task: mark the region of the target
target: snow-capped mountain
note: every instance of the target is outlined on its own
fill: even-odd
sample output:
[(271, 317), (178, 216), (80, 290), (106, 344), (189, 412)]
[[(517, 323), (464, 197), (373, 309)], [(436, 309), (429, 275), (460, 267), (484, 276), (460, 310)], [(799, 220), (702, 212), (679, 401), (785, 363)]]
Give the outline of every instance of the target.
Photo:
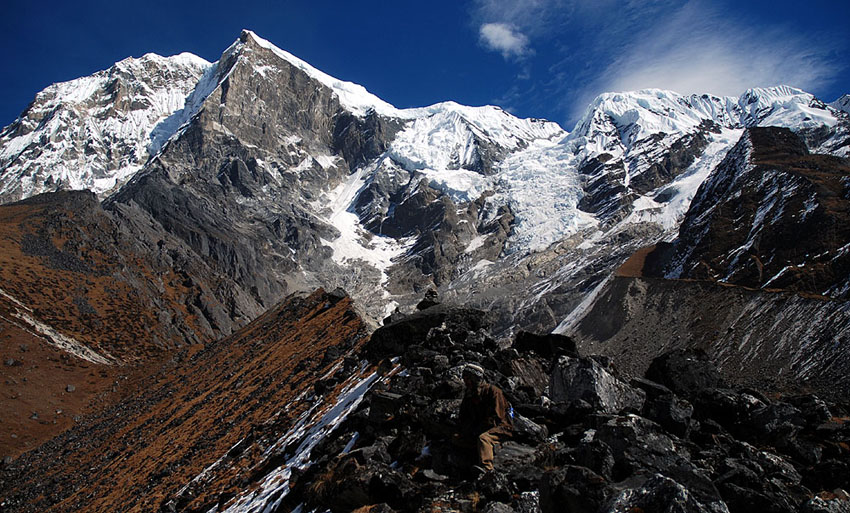
[(170, 57), (147, 54), (140, 58), (127, 58), (91, 76), (52, 85), (39, 93), (19, 118), (0, 133), (0, 201), (6, 202), (60, 189), (89, 189), (102, 196), (117, 189), (142, 168), (149, 155), (157, 151), (159, 143), (153, 135), (154, 129), (183, 107), (186, 97), (195, 87), (209, 63), (193, 54), (185, 53)]
[[(52, 187), (95, 187), (110, 211), (134, 218), (148, 216), (244, 286), (240, 294), (219, 297), (229, 311), (254, 312), (277, 301), (289, 289), (321, 285), (347, 288), (377, 320), (397, 306), (411, 305), (418, 290), (433, 287), (456, 299), (467, 299), (535, 318), (532, 324), (553, 327), (635, 249), (673, 238), (698, 188), (749, 126), (784, 126), (800, 134), (813, 151), (846, 156), (850, 139), (846, 114), (800, 90), (785, 86), (748, 90), (739, 97), (685, 96), (661, 89), (599, 95), (570, 134), (553, 122), (515, 117), (496, 107), (466, 107), (450, 102), (414, 109), (397, 109), (359, 86), (327, 75), (247, 30), (213, 64), (185, 55), (167, 59), (151, 56), (123, 62), (93, 77), (49, 87), (20, 119), (5, 130), (2, 154), (10, 159), (0, 184), (12, 199)], [(38, 154), (37, 132), (65, 133), (60, 125), (35, 122), (50, 105), (58, 119), (73, 106), (87, 106), (72, 118), (90, 132), (107, 133), (106, 127), (137, 127), (124, 153), (114, 145), (91, 154), (90, 161), (99, 162), (107, 155), (121, 167), (62, 157), (70, 142)], [(139, 105), (157, 105), (146, 110), (92, 110), (110, 83), (124, 84), (120, 70), (133, 68)], [(45, 169), (44, 158), (63, 162), (55, 173), (35, 179), (17, 177), (23, 169)], [(175, 81), (163, 79), (162, 66), (185, 79)], [(499, 291), (517, 289), (535, 292), (506, 295)], [(174, 101), (144, 100), (144, 94)], [(128, 121), (144, 113), (146, 123)]]
[(830, 104), (833, 108), (842, 111), (846, 113), (850, 113), (850, 94), (845, 94), (835, 101)]

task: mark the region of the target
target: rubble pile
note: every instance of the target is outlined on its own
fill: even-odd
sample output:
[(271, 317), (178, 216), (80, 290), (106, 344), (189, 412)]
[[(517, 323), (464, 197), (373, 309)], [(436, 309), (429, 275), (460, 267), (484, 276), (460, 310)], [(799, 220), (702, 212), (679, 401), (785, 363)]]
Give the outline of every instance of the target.
[[(608, 358), (578, 353), (572, 340), (564, 336), (520, 333), (511, 344), (498, 344), (488, 333), (489, 317), (481, 311), (434, 305), (406, 317), (396, 315), (374, 334), (364, 351), (389, 378), (370, 392), (357, 411), (312, 451), (313, 465), (292, 478), (292, 488), (280, 511), (331, 511), (596, 512), (846, 512), (850, 511), (850, 424), (847, 405), (830, 404), (813, 395), (771, 395), (721, 382), (705, 354), (694, 351), (673, 351), (656, 359), (644, 377), (628, 377), (619, 373)], [(453, 443), (464, 386), (460, 373), (470, 362), (485, 368), (485, 380), (502, 388), (513, 409), (514, 437), (499, 446), (493, 471), (480, 472), (474, 452)]]

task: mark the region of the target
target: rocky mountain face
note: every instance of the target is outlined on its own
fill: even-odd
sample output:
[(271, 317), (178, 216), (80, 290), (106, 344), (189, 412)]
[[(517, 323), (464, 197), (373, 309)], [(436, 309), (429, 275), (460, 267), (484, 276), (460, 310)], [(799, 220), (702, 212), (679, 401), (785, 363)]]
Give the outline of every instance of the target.
[(846, 113), (850, 113), (850, 94), (845, 94), (837, 100), (829, 105), (836, 109), (840, 110)]
[[(70, 191), (37, 196), (21, 202), (0, 206), (0, 224), (5, 242), (0, 256), (3, 281), (1, 301), (9, 308), (16, 323), (45, 336), (51, 344), (93, 363), (123, 365), (145, 360), (180, 346), (210, 342), (230, 333), (214, 322), (218, 318), (229, 328), (235, 317), (245, 323), (262, 312), (221, 311), (215, 293), (219, 290), (239, 291), (238, 287), (198, 258), (187, 245), (155, 226), (134, 224), (132, 219), (120, 218), (103, 210), (93, 194), (83, 191)], [(140, 242), (139, 233), (147, 236)]]
[[(519, 119), (496, 107), (467, 107), (448, 102), (418, 109), (397, 109), (357, 86), (331, 77), (246, 30), (212, 65), (187, 55), (126, 60), (94, 76), (47, 88), (0, 139), (0, 233), (0, 339), (11, 422), (3, 420), (1, 507), (13, 511), (325, 511), (372, 510), (553, 511), (565, 503), (578, 511), (668, 510), (676, 503), (685, 511), (820, 511), (846, 507), (847, 415), (848, 243), (850, 121), (843, 98), (829, 105), (800, 90), (784, 86), (749, 90), (739, 97), (689, 96), (658, 90), (601, 94), (570, 133), (546, 120)], [(458, 373), (473, 361), (510, 395), (520, 432), (499, 457), (500, 472), (477, 479), (445, 443), (461, 393)], [(574, 337), (521, 335), (555, 331)]]
[(850, 320), (847, 315), (847, 251), (846, 214), (850, 204), (846, 188), (850, 175), (846, 159), (810, 153), (802, 139), (786, 128), (751, 127), (701, 185), (674, 240), (637, 253), (558, 329), (575, 335), (582, 349), (610, 356), (622, 367), (633, 373), (643, 373), (655, 355), (672, 349), (695, 348), (706, 351), (724, 373), (762, 388), (786, 389), (804, 384), (840, 395), (848, 393), (848, 383), (843, 371)]
[(754, 128), (749, 130), (700, 188), (683, 222), (665, 268), (667, 277), (710, 279), (757, 288), (778, 288), (847, 299), (850, 292), (850, 263), (846, 245), (850, 237), (848, 225), (850, 210), (850, 168), (846, 160), (830, 156), (810, 154), (802, 140), (786, 128)]
[[(450, 102), (420, 109), (397, 110), (358, 86), (332, 78), (247, 31), (213, 64), (206, 67), (183, 102), (157, 125), (145, 125), (151, 158), (131, 181), (104, 202), (105, 209), (138, 224), (153, 223), (181, 241), (237, 285), (235, 292), (215, 289), (215, 310), (231, 312), (230, 319), (206, 319), (224, 334), (244, 324), (234, 317), (251, 318), (293, 290), (341, 286), (352, 293), (369, 317), (378, 322), (395, 308), (410, 309), (425, 289), (436, 288), (445, 298), (502, 311), (506, 336), (516, 327), (552, 329), (597, 285), (638, 248), (673, 238), (697, 188), (748, 126), (775, 125), (793, 128), (814, 150), (845, 156), (850, 139), (846, 114), (794, 88), (752, 89), (739, 98), (688, 96), (657, 90), (599, 96), (571, 134), (551, 122), (518, 119), (494, 107), (468, 108)], [(27, 113), (6, 131), (31, 122)], [(29, 160), (24, 152), (14, 157), (20, 165)], [(19, 183), (8, 172), (4, 183)]]

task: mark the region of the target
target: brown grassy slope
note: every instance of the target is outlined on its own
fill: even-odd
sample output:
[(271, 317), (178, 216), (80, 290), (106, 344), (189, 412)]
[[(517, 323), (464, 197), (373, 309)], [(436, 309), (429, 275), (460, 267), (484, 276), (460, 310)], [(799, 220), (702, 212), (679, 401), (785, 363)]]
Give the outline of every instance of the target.
[(84, 419), (78, 426), (19, 459), (4, 471), (0, 494), (8, 496), (8, 511), (134, 511), (156, 511), (185, 485), (244, 438), (249, 442), (208, 476), (209, 480), (197, 497), (184, 498), (180, 509), (191, 506), (206, 510), (245, 485), (241, 478), (260, 461), (261, 447), (287, 430), (292, 419), (312, 404), (308, 401), (292, 402), (300, 393), (311, 390), (318, 377), (327, 371), (337, 358), (322, 359), (329, 348), (356, 349), (365, 339), (369, 330), (353, 310), (351, 300), (316, 292), (308, 297), (295, 295), (232, 336), (191, 355), (173, 359), (149, 378), (140, 378), (133, 385), (137, 394), (93, 417)]
[[(192, 292), (178, 273), (159, 264), (148, 248), (133, 247), (121, 236), (113, 219), (101, 209), (94, 196), (85, 192), (67, 192), (39, 196), (26, 201), (0, 206), (0, 287), (32, 311), (35, 318), (96, 351), (123, 363), (145, 360), (162, 355), (162, 350), (183, 345), (188, 340), (173, 327), (182, 323), (199, 334), (193, 313), (186, 309), (187, 298)], [(201, 333), (197, 342), (206, 342)]]
[[(178, 346), (212, 340), (197, 328), (197, 316), (186, 308), (196, 292), (178, 272), (155, 261), (151, 253), (133, 245), (121, 234), (112, 218), (101, 209), (95, 197), (87, 192), (64, 192), (0, 206), (0, 328), (0, 440), (0, 458), (16, 456), (35, 447), (72, 426), (74, 416), (89, 412), (110, 402), (123, 381), (119, 377), (137, 373), (140, 365), (168, 356)], [(42, 335), (21, 317), (22, 313), (110, 359), (110, 366), (94, 363), (57, 348), (52, 339)]]
[(75, 417), (89, 411), (92, 404), (102, 395), (110, 395), (120, 369), (113, 366), (98, 365), (73, 356), (49, 344), (42, 338), (21, 327), (0, 301), (0, 410), (0, 458), (13, 458), (34, 448), (72, 426)]

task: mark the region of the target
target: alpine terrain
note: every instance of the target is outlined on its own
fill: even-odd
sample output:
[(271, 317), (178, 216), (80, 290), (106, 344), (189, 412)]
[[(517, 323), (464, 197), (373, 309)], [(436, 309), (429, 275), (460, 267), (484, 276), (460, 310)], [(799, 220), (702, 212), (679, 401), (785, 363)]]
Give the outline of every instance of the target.
[[(790, 85), (750, 89), (733, 98), (649, 90), (601, 94), (592, 102), (571, 132), (548, 120), (518, 118), (495, 106), (469, 107), (450, 102), (399, 110), (358, 85), (329, 76), (246, 29), (214, 64), (190, 54), (128, 58), (94, 75), (47, 87), (0, 135), (0, 342), (4, 414), (0, 420), (0, 511), (231, 511), (483, 511), (850, 512), (850, 136), (850, 95), (828, 103)], [(468, 364), (480, 366), (486, 380), (502, 389), (510, 405), (514, 436), (498, 447), (494, 471), (474, 472), (470, 458), (453, 443)]]

